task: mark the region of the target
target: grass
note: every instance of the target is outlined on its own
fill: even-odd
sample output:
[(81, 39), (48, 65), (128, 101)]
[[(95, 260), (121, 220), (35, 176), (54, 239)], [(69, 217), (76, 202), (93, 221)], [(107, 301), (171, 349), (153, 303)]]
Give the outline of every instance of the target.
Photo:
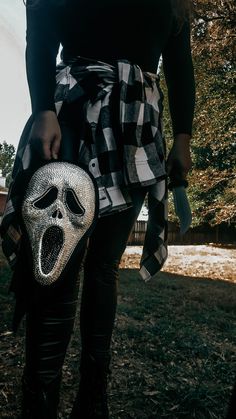
[[(234, 284), (225, 281), (186, 277), (164, 272), (159, 273), (157, 277), (147, 284), (140, 279), (137, 270), (126, 269), (120, 271), (119, 300), (112, 346), (112, 377), (109, 386), (109, 400), (111, 419), (185, 419), (224, 419), (235, 376), (236, 296)], [(1, 364), (0, 402), (2, 418), (15, 418), (19, 403), (20, 378), (23, 364), (23, 326), (17, 337), (6, 334), (10, 323), (11, 303), (7, 294), (7, 288), (9, 281), (9, 271), (7, 267), (2, 267), (0, 289), (1, 314), (3, 318), (1, 325), (1, 346), (0, 350)], [(77, 387), (80, 348), (79, 341), (79, 321), (77, 321), (75, 330), (66, 359), (61, 396), (60, 418), (66, 419)]]
[[(125, 270), (121, 272), (120, 302), (118, 308), (117, 326), (114, 336), (114, 343), (117, 348), (118, 357), (128, 359), (128, 363), (123, 380), (126, 386), (126, 410), (130, 415), (119, 417), (162, 418), (225, 418), (225, 412), (234, 379), (235, 358), (235, 332), (236, 306), (235, 285), (221, 281), (183, 277), (163, 272), (152, 282), (145, 284), (139, 281), (135, 270)], [(143, 409), (143, 414), (138, 413), (137, 406), (139, 410)], [(122, 399), (120, 406), (125, 406)], [(114, 418), (119, 416), (118, 410)]]

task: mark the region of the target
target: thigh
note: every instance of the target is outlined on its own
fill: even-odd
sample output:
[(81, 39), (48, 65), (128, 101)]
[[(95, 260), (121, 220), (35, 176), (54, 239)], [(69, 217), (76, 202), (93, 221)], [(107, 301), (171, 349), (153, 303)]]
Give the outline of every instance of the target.
[(87, 257), (92, 258), (98, 261), (108, 263), (119, 263), (119, 262), (124, 251), (130, 234), (134, 224), (137, 218), (145, 198), (146, 190), (144, 189), (138, 189), (131, 192), (133, 203), (132, 207), (117, 213), (101, 217), (98, 221), (94, 231), (89, 241)]
[(62, 281), (47, 288), (39, 286), (35, 286), (31, 302), (26, 315), (26, 347), (25, 358), (26, 364), (25, 371), (27, 376), (45, 383), (49, 383), (60, 374), (70, 337), (73, 330), (77, 306), (77, 300), (79, 288), (78, 266), (71, 266), (67, 276)]

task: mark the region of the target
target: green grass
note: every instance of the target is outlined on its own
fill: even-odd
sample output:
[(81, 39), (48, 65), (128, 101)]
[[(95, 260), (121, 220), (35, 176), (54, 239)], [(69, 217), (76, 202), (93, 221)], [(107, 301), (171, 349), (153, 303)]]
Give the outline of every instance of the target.
[[(116, 321), (112, 344), (112, 377), (109, 386), (109, 402), (112, 419), (178, 419), (225, 419), (225, 414), (235, 376), (236, 298), (235, 285), (229, 282), (187, 277), (162, 272), (148, 284), (141, 281), (137, 270), (122, 270), (120, 274), (119, 299)], [(19, 405), (19, 391), (23, 362), (23, 328), (17, 337), (3, 335), (1, 343), (0, 354), (2, 358), (0, 392), (0, 403), (4, 418), (14, 418)], [(66, 360), (64, 371), (64, 379), (62, 387), (61, 418), (66, 419), (71, 405), (78, 379), (78, 369), (80, 349), (79, 340), (79, 320), (78, 320)], [(0, 292), (2, 321), (1, 326), (1, 333), (6, 333), (10, 323), (10, 302), (7, 293), (9, 278), (9, 269), (4, 267), (1, 275)]]

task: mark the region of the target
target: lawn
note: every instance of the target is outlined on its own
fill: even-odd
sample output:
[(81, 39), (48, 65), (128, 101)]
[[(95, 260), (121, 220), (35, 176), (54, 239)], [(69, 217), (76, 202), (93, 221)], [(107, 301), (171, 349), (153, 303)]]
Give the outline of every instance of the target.
[[(168, 272), (161, 272), (150, 283), (144, 283), (139, 277), (137, 269), (122, 269), (120, 273), (119, 300), (116, 322), (112, 346), (112, 373), (109, 385), (109, 400), (111, 419), (182, 419), (224, 419), (235, 376), (236, 354), (235, 350), (236, 300), (235, 284), (228, 281), (179, 275)], [(1, 419), (16, 418), (20, 402), (20, 380), (23, 363), (23, 342), (24, 324), (16, 337), (9, 333), (11, 313), (11, 298), (7, 294), (9, 279), (9, 269), (2, 265), (0, 287), (1, 311), (1, 342), (0, 353), (1, 361), (0, 372), (1, 376), (0, 393)], [(79, 336), (79, 321), (77, 321), (64, 368), (64, 376), (61, 393), (60, 418), (67, 419), (76, 390), (80, 349)]]

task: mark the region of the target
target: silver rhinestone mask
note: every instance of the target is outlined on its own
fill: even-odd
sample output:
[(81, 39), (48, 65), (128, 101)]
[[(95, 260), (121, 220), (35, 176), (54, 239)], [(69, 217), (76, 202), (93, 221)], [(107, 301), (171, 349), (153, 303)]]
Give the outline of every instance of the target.
[(96, 210), (96, 196), (94, 184), (89, 175), (81, 168), (69, 163), (56, 162), (47, 164), (36, 171), (30, 180), (23, 203), (22, 210), (22, 214), (32, 250), (34, 275), (36, 280), (43, 285), (49, 285), (58, 279), (76, 247), (94, 221)]

